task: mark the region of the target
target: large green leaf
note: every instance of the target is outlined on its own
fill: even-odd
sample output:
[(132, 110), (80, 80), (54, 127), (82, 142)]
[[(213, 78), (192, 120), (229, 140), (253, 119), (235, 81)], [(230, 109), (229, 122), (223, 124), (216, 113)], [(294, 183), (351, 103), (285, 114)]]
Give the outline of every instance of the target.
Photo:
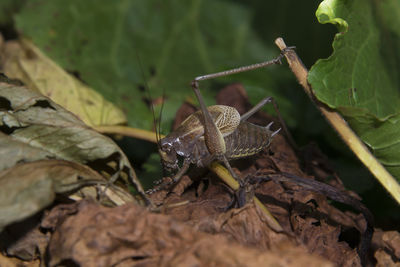
[(353, 1), (333, 0), (327, 0), (322, 2), (316, 14), (321, 23), (331, 23), (337, 25), (340, 32), (336, 36), (333, 44), (334, 52), (328, 59), (319, 60), (311, 69), (309, 75), (309, 80), (318, 99), (334, 109), (338, 109), (346, 118), (352, 127), (361, 138), (372, 150), (381, 163), (400, 181), (400, 153), (398, 153), (400, 144), (400, 98), (398, 68), (400, 62), (398, 53), (400, 46), (400, 28), (395, 26), (400, 24), (400, 3), (394, 0), (377, 2), (357, 0)]
[[(237, 66), (270, 59), (278, 55), (278, 50), (273, 47), (273, 39), (269, 40), (269, 49), (258, 39), (250, 26), (252, 14), (244, 6), (223, 1), (200, 0), (182, 1), (162, 1), (158, 0), (140, 1), (128, 1), (124, 0), (99, 2), (94, 0), (81, 1), (77, 0), (67, 1), (51, 1), (29, 1), (16, 19), (18, 29), (25, 35), (29, 37), (51, 57), (68, 70), (77, 71), (82, 79), (114, 103), (123, 108), (127, 115), (131, 126), (149, 129), (152, 125), (152, 114), (143, 99), (147, 94), (140, 89), (143, 82), (139, 57), (154, 97), (160, 96), (164, 88), (168, 99), (164, 108), (163, 119), (170, 123), (182, 101), (193, 96), (189, 82), (196, 76)], [(289, 100), (282, 98), (282, 93), (275, 82), (275, 78), (264, 71), (259, 71), (246, 78), (240, 76), (240, 81), (253, 81), (252, 87), (262, 94), (251, 98), (257, 101), (270, 94), (264, 88), (276, 89), (273, 95), (279, 99), (280, 107), (285, 111), (292, 108)], [(203, 89), (208, 104), (212, 103), (211, 96), (217, 92)], [(209, 88), (209, 83), (205, 82), (200, 85), (202, 89)], [(255, 80), (263, 80), (262, 84), (254, 85)]]

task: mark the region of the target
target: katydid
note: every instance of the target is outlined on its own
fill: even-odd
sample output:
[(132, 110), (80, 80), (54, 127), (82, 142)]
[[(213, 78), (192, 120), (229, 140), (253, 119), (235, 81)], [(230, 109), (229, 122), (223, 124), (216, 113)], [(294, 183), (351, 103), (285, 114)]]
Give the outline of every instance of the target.
[[(281, 64), (281, 60), (284, 56), (285, 51), (273, 60), (197, 77), (192, 82), (192, 88), (200, 105), (200, 110), (189, 116), (186, 120), (182, 122), (178, 128), (159, 141), (159, 152), (164, 166), (169, 170), (177, 170), (176, 174), (173, 176), (171, 184), (177, 182), (187, 171), (190, 165), (194, 164), (200, 167), (207, 167), (212, 161), (216, 160), (224, 163), (224, 164), (234, 179), (238, 182), (241, 187), (244, 185), (243, 180), (238, 177), (232, 169), (229, 162), (230, 160), (254, 155), (269, 146), (272, 139), (280, 130), (274, 131), (270, 129), (272, 122), (265, 127), (252, 124), (246, 120), (268, 103), (272, 103), (279, 117), (282, 126), (286, 132), (286, 127), (280, 115), (276, 105), (272, 97), (267, 97), (262, 100), (254, 107), (249, 111), (241, 116), (235, 108), (223, 105), (217, 105), (206, 107), (202, 96), (199, 89), (199, 82), (201, 81), (243, 72), (260, 68), (275, 64)], [(179, 157), (183, 158), (182, 168), (178, 166)], [(147, 191), (151, 193), (157, 190), (156, 189)]]

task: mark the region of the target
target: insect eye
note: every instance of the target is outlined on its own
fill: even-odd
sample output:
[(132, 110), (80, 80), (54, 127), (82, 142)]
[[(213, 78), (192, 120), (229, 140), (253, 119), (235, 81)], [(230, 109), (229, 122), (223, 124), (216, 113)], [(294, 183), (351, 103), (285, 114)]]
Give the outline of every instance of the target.
[(169, 152), (170, 152), (172, 145), (169, 143), (165, 143), (163, 144), (162, 144), (161, 148), (163, 151), (168, 153)]

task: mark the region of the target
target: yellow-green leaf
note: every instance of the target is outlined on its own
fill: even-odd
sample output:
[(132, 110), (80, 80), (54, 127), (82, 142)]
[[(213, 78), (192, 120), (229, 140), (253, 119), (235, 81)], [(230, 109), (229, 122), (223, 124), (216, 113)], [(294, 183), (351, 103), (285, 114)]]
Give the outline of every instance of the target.
[(62, 106), (76, 115), (89, 126), (109, 125), (113, 125), (126, 123), (126, 118), (122, 111), (110, 102), (106, 100), (98, 93), (65, 71), (45, 55), (35, 46), (29, 41), (23, 40), (20, 42), (9, 42), (5, 43), (3, 68), (6, 75), (12, 78), (17, 78), (21, 80), (31, 89), (35, 90), (48, 97), (58, 104)]

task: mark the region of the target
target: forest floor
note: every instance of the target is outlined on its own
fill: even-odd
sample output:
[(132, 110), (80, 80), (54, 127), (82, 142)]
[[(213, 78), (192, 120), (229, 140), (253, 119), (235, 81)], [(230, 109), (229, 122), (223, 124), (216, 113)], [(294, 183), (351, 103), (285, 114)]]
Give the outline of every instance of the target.
[[(38, 266), (45, 263), (51, 266), (298, 266), (363, 266), (357, 249), (368, 225), (363, 214), (356, 212), (350, 207), (337, 208), (327, 196), (315, 192), (293, 182), (260, 181), (252, 185), (252, 190), (282, 226), (283, 231), (277, 232), (271, 229), (266, 222), (265, 214), (252, 201), (240, 208), (230, 208), (233, 198), (232, 191), (210, 171), (193, 168), (175, 186), (154, 193), (150, 197), (160, 208), (160, 212), (151, 212), (146, 208), (131, 204), (111, 208), (103, 206), (92, 200), (83, 200), (76, 202), (61, 200), (44, 212), (27, 220), (8, 227), (3, 235), (11, 242), (1, 244), (9, 257), (0, 254), (0, 266)], [(258, 173), (268, 174), (287, 173), (329, 184), (341, 191), (345, 189), (340, 179), (330, 166), (327, 158), (314, 145), (299, 153), (294, 151), (282, 134), (275, 136), (269, 149), (253, 157), (232, 162), (234, 169), (240, 177), (251, 177)], [(364, 266), (399, 266), (400, 250), (400, 234), (395, 231), (384, 231), (375, 228), (370, 247), (365, 257)], [(216, 103), (233, 106), (242, 114), (250, 107), (245, 94), (240, 85), (234, 84), (221, 91)], [(272, 118), (258, 111), (249, 121), (265, 126)], [(185, 104), (178, 112), (175, 127), (195, 108)], [(356, 193), (345, 191), (353, 197), (360, 200)]]

